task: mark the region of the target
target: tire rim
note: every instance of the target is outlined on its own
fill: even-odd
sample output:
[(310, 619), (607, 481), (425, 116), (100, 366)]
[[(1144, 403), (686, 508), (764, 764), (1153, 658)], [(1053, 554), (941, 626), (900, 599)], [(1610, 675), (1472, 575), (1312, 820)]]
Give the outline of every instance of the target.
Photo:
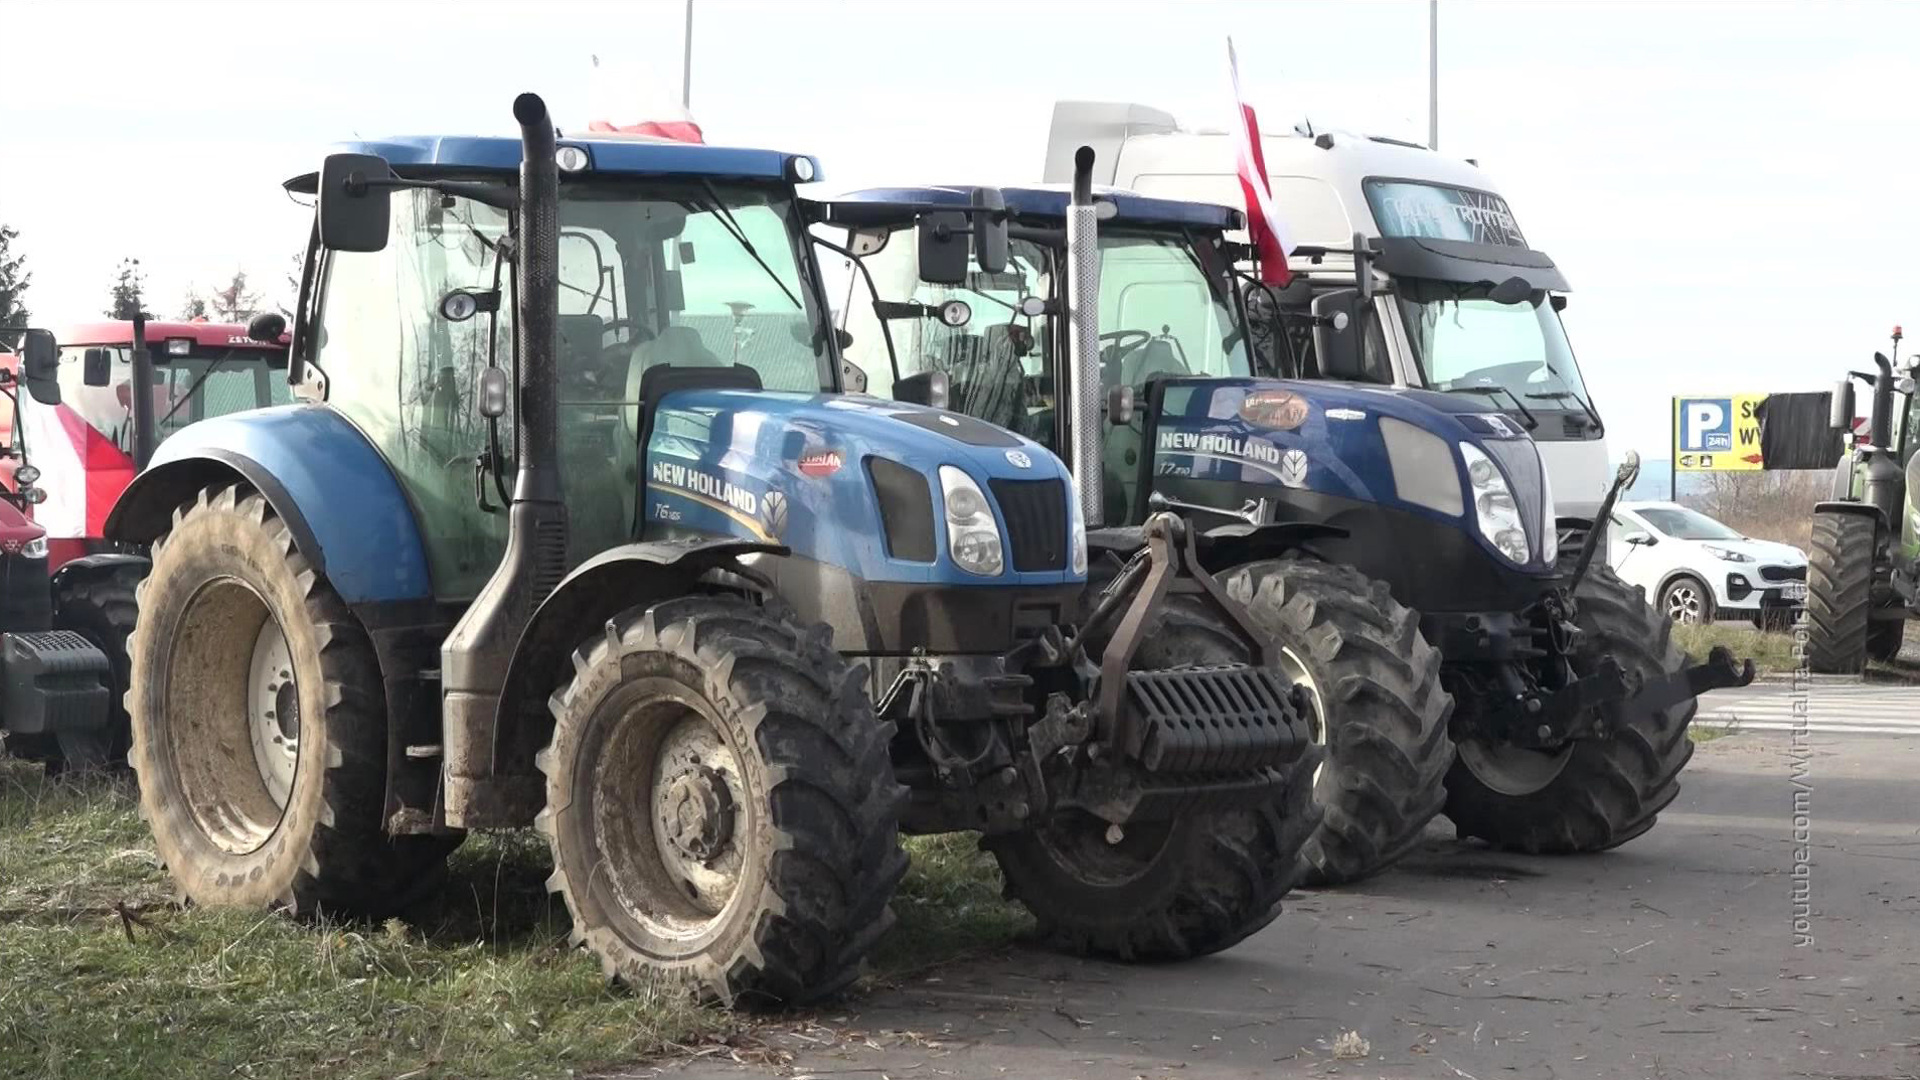
[[(272, 664), (263, 657), (287, 658), (285, 637), (262, 596), (250, 584), (229, 576), (206, 581), (185, 603), (171, 633), (172, 647), (160, 688), (158, 739), (165, 764), (156, 782), (168, 787), (202, 834), (223, 853), (239, 856), (259, 850), (281, 825), (297, 766), (297, 749), (270, 769), (262, 760), (255, 742), (263, 734), (260, 702), (268, 697), (255, 672), (273, 675), (272, 701), (298, 701), (292, 663)], [(292, 705), (292, 718), (297, 733), (298, 705)], [(273, 724), (277, 732), (281, 709), (275, 707)]]
[[(1327, 711), (1321, 691), (1317, 681), (1304, 661), (1291, 646), (1282, 646), (1277, 665), (1292, 685), (1306, 687), (1311, 704), (1307, 718), (1311, 745), (1328, 747), (1328, 735), (1325, 719)], [(1313, 781), (1316, 791), (1327, 764), (1324, 757), (1313, 773)]]
[(581, 760), (591, 772), (593, 829), (598, 865), (591, 870), (609, 886), (620, 914), (657, 939), (679, 940), (691, 946), (718, 927), (739, 892), (754, 831), (741, 757), (723, 735), (707, 704), (674, 679), (647, 679), (628, 684), (633, 690), (601, 753)]
[(1531, 795), (1547, 787), (1562, 773), (1573, 751), (1572, 744), (1552, 752), (1489, 742), (1478, 739), (1465, 739), (1457, 744), (1458, 757), (1481, 784), (1502, 795), (1516, 797)]
[(1060, 868), (1084, 884), (1110, 888), (1123, 886), (1148, 874), (1164, 850), (1172, 831), (1171, 823), (1164, 821), (1138, 823), (1126, 826), (1113, 825), (1083, 810), (1075, 809), (1053, 815), (1035, 834), (1040, 845)]
[(1693, 585), (1681, 583), (1670, 587), (1667, 593), (1666, 604), (1668, 618), (1673, 622), (1685, 624), (1697, 624), (1701, 622), (1703, 605), (1700, 593)]
[(267, 617), (254, 641), (248, 679), (248, 728), (255, 764), (275, 804), (283, 809), (287, 804), (297, 769), (300, 727), (298, 692), (289, 645), (277, 621)]

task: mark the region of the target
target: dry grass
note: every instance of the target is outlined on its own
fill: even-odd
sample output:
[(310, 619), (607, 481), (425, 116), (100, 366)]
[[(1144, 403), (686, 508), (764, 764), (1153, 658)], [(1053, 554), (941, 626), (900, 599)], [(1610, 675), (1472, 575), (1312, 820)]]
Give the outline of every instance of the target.
[[(609, 989), (592, 960), (566, 947), (567, 914), (543, 889), (550, 862), (544, 844), (527, 833), (472, 837), (453, 859), (448, 888), (422, 909), (386, 923), (304, 922), (262, 913), (181, 909), (154, 855), (126, 779), (51, 780), (24, 762), (0, 762), (0, 1078), (47, 1080), (324, 1077), (333, 1080), (556, 1077), (589, 1073), (732, 1032), (755, 1020), (693, 1005), (675, 995)], [(972, 850), (971, 840), (937, 838), (912, 842), (916, 865), (899, 894), (900, 927), (883, 946), (874, 968), (885, 978), (1009, 939), (1024, 926), (1024, 916), (1000, 900), (991, 860)]]

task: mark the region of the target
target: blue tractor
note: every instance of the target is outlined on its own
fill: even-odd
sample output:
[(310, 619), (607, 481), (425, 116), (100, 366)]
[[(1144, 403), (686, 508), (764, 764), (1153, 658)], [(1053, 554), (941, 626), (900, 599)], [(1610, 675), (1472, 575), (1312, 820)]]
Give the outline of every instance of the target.
[[(887, 903), (907, 864), (899, 832), (983, 832), (1053, 941), (1085, 951), (1139, 959), (1189, 956), (1227, 947), (1273, 918), (1315, 814), (1305, 776), (1314, 761), (1297, 702), (1258, 629), (1193, 560), (1194, 534), (1173, 514), (1145, 523), (1149, 543), (1124, 580), (1092, 594), (1070, 475), (1039, 443), (926, 403), (940, 387), (903, 381), (892, 401), (850, 392), (794, 185), (816, 177), (808, 156), (638, 140), (558, 138), (540, 98), (524, 94), (513, 107), (522, 138), (408, 138), (352, 145), (289, 186), (317, 197), (289, 364), (302, 403), (209, 420), (168, 440), (114, 509), (110, 534), (154, 546), (131, 643), (133, 764), (162, 859), (194, 902), (372, 913), (395, 910), (428, 889), (463, 831), (533, 825), (547, 837), (576, 940), (622, 981), (682, 983), (716, 999), (810, 1000), (845, 986), (891, 921)], [(1004, 214), (948, 243), (987, 273), (1003, 271)]]
[[(915, 254), (933, 235), (926, 222), (977, 202), (966, 188), (894, 188), (854, 192), (822, 204), (815, 216), (840, 229), (875, 302), (848, 306), (852, 362), (913, 378), (940, 372), (956, 409), (1023, 433), (1066, 455), (1082, 488), (1097, 581), (1105, 552), (1128, 554), (1142, 522), (1171, 509), (1193, 522), (1201, 560), (1250, 610), (1308, 699), (1310, 732), (1329, 749), (1315, 786), (1326, 817), (1303, 853), (1309, 878), (1329, 884), (1371, 875), (1407, 852), (1443, 808), (1462, 835), (1532, 852), (1604, 850), (1643, 833), (1677, 791), (1676, 776), (1692, 751), (1685, 731), (1698, 691), (1747, 679), (1725, 654), (1691, 669), (1643, 598), (1582, 550), (1563, 556), (1547, 474), (1526, 431), (1482, 398), (1341, 382), (1274, 378), (1249, 349), (1246, 311), (1225, 232), (1243, 226), (1237, 210), (1093, 190), (1083, 169), (1073, 189), (1001, 188), (1012, 221), (1008, 270), (926, 278)], [(1329, 311), (1305, 328), (1331, 352), (1368, 331)], [(1071, 313), (1097, 305), (1098, 343), (1076, 351)], [(1099, 221), (1096, 259), (1073, 257), (1076, 220)]]

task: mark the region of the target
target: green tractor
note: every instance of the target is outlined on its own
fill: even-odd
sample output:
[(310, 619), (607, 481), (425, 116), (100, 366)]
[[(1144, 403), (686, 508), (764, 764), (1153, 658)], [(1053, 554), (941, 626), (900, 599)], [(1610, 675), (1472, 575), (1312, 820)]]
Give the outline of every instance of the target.
[[(1837, 435), (1851, 439), (1855, 412), (1854, 378), (1872, 386), (1868, 434), (1837, 466), (1830, 500), (1815, 505), (1807, 580), (1808, 660), (1814, 672), (1857, 673), (1871, 660), (1888, 661), (1901, 653), (1907, 620), (1920, 617), (1920, 508), (1914, 500), (1920, 487), (1920, 395), (1915, 395), (1915, 355), (1910, 355), (1901, 373), (1887, 356), (1876, 352), (1874, 372), (1852, 372), (1836, 386), (1830, 423)], [(1896, 357), (1901, 333), (1896, 327), (1893, 341)]]
[[(133, 764), (161, 858), (194, 903), (381, 914), (426, 893), (464, 831), (533, 826), (547, 838), (575, 940), (623, 982), (684, 984), (716, 999), (811, 1000), (844, 988), (891, 922), (889, 899), (908, 864), (900, 833), (981, 833), (1048, 940), (1072, 950), (1127, 959), (1177, 959), (1227, 948), (1272, 920), (1316, 819), (1303, 706), (1258, 628), (1197, 563), (1195, 532), (1174, 514), (1147, 519), (1124, 573), (1090, 593), (1086, 535), (1069, 471), (1036, 441), (926, 403), (946, 396), (944, 377), (900, 380), (882, 401), (843, 360), (794, 185), (816, 177), (812, 158), (763, 150), (556, 135), (543, 102), (529, 93), (514, 103), (522, 138), (401, 138), (352, 145), (291, 185), (317, 199), (288, 369), (309, 401), (200, 422), (169, 439), (115, 507), (109, 534), (154, 550), (131, 641)], [(929, 260), (1004, 270), (1006, 215), (940, 224)]]

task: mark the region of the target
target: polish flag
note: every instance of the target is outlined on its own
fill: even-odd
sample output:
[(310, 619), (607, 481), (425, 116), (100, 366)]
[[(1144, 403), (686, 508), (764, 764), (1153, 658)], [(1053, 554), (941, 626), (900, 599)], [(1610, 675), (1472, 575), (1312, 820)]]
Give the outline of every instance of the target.
[(598, 117), (589, 121), (587, 129), (591, 134), (645, 137), (697, 144), (704, 142), (702, 129), (681, 102), (674, 99), (657, 77), (657, 72), (649, 72), (634, 65), (617, 61), (605, 61), (594, 55), (593, 108)]
[(1261, 279), (1265, 284), (1284, 285), (1291, 281), (1287, 258), (1291, 246), (1274, 205), (1263, 154), (1261, 138), (1254, 109), (1246, 103), (1240, 87), (1236, 55), (1230, 37), (1228, 43), (1230, 72), (1236, 108), (1236, 160), (1238, 176), (1247, 210), (1250, 237), (1258, 255)]

